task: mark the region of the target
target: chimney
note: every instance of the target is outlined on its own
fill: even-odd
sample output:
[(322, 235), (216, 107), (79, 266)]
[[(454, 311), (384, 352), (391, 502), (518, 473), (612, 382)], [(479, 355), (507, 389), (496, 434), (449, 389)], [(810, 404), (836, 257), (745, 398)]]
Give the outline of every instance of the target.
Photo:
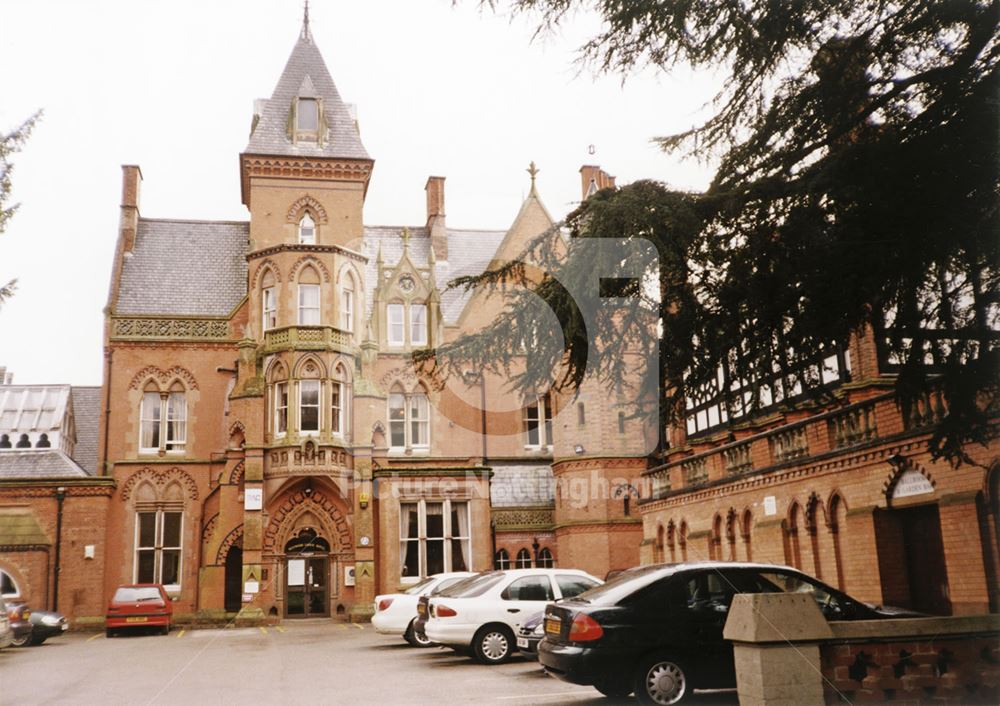
[(597, 165), (585, 165), (580, 168), (582, 192), (582, 200), (586, 200), (590, 196), (602, 189), (607, 188), (615, 188), (615, 183), (616, 177), (610, 175)]
[(123, 178), (120, 220), (120, 226), (123, 243), (123, 253), (131, 253), (134, 247), (139, 215), (139, 200), (142, 177), (140, 168), (136, 165), (122, 165)]
[(6, 366), (0, 366), (0, 386), (8, 384), (7, 380)]
[(447, 235), (445, 223), (445, 177), (435, 176), (429, 176), (425, 186), (427, 210), (427, 217), (426, 226), (430, 233), (432, 248), (436, 260), (446, 262), (448, 258), (448, 252)]

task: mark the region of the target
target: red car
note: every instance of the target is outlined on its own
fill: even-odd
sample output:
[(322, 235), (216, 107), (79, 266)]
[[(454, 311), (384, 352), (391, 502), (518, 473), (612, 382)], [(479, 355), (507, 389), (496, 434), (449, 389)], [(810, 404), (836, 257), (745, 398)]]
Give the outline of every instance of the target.
[(109, 638), (120, 628), (150, 627), (159, 627), (163, 635), (169, 633), (172, 614), (172, 603), (162, 584), (133, 584), (119, 586), (109, 603), (106, 618), (106, 634)]

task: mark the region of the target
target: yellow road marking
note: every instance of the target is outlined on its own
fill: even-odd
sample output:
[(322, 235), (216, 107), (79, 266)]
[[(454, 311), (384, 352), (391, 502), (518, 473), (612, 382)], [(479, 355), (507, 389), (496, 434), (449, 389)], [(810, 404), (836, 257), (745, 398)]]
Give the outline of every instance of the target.
[(260, 626), (260, 630), (264, 635), (268, 634), (266, 627), (262, 626)]
[(339, 628), (342, 630), (347, 630), (347, 626), (343, 623), (339, 625)]
[(102, 633), (97, 633), (92, 636), (85, 641), (89, 642), (102, 636)]
[(358, 629), (360, 630), (364, 630), (364, 628), (361, 624), (353, 623), (351, 624)]
[(185, 629), (181, 629), (177, 635), (177, 639), (178, 638), (182, 637), (185, 633), (186, 631)]
[(285, 633), (286, 631), (283, 627), (279, 626), (275, 626), (275, 629), (282, 633)]

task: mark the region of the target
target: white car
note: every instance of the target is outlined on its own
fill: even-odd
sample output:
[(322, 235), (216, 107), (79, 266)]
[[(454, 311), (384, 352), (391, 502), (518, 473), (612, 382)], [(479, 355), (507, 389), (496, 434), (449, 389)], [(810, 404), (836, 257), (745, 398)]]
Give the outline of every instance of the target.
[(471, 572), (448, 572), (431, 576), (412, 586), (402, 593), (388, 594), (376, 596), (374, 601), (375, 613), (371, 621), (377, 633), (402, 636), (411, 645), (419, 647), (429, 647), (431, 643), (414, 630), (414, 622), (417, 616), (416, 606), (420, 596), (427, 595), (436, 590), (441, 590), (475, 574)]
[(601, 584), (600, 580), (580, 570), (568, 569), (543, 569), (538, 568), (490, 572), (469, 583), (465, 589), (455, 597), (435, 596), (429, 600), (429, 616), (424, 629), (427, 638), (432, 642), (460, 649), (471, 649), (478, 660), (484, 664), (498, 664), (506, 661), (517, 648), (515, 642), (516, 626), (524, 619), (544, 609), (546, 605), (556, 600), (573, 597), (588, 589)]

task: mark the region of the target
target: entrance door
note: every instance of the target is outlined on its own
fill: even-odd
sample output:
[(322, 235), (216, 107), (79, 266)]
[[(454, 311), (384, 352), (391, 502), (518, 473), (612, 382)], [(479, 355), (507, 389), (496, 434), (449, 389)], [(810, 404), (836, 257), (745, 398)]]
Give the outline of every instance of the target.
[(285, 583), (285, 617), (317, 617), (329, 615), (329, 543), (312, 528), (304, 528), (296, 536), (289, 540), (285, 547), (286, 560)]
[(242, 577), (242, 547), (232, 546), (225, 559), (224, 598), (224, 607), (227, 612), (238, 612), (241, 607), (242, 589), (241, 585)]
[(937, 505), (925, 505), (895, 510), (899, 517), (902, 531), (907, 567), (911, 607), (916, 610), (937, 615), (951, 615), (951, 606), (938, 509)]

